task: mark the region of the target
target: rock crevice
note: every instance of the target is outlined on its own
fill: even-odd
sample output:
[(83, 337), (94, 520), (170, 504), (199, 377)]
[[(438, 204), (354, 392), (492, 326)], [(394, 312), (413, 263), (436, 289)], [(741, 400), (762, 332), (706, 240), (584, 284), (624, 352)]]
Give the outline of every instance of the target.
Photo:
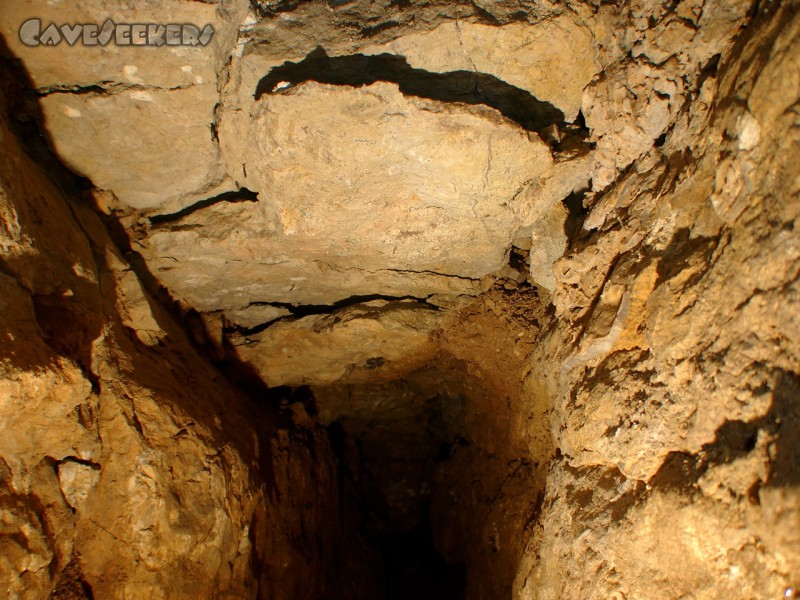
[(329, 57), (323, 48), (319, 47), (298, 63), (288, 62), (273, 69), (258, 82), (254, 95), (256, 102), (265, 94), (276, 93), (307, 81), (353, 87), (368, 86), (380, 81), (396, 83), (401, 93), (405, 95), (431, 99), (441, 102), (453, 102), (473, 105), (480, 104), (495, 108), (504, 116), (529, 131), (541, 131), (553, 125), (564, 126), (564, 114), (550, 103), (538, 100), (529, 92), (509, 84), (492, 75), (475, 71), (458, 71), (443, 73), (431, 72), (412, 67), (403, 56), (387, 54), (337, 56)]

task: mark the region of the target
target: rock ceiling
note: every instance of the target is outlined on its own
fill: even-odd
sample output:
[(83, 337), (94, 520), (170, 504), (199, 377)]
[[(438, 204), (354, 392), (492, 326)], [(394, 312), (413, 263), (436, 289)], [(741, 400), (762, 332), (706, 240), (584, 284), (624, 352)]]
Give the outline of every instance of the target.
[[(568, 211), (562, 200), (603, 189), (668, 128), (698, 70), (725, 42), (739, 15), (735, 6), (695, 11), (687, 2), (660, 26), (664, 31), (643, 33), (634, 43), (614, 27), (614, 19), (589, 3), (543, 6), (537, 16), (513, 10), (514, 1), (481, 6), (342, 3), (243, 2), (194, 3), (172, 0), (158, 10), (175, 22), (211, 23), (217, 33), (209, 46), (145, 48), (140, 51), (109, 45), (103, 49), (75, 46), (68, 53), (20, 44), (13, 30), (29, 11), (20, 3), (3, 12), (3, 30), (30, 72), (53, 148), (68, 166), (97, 186), (96, 203), (126, 226), (134, 249), (169, 293), (224, 328), (236, 345), (273, 351), (260, 337), (240, 337), (283, 317), (299, 338), (316, 335), (293, 317), (330, 311), (369, 301), (393, 302), (391, 311), (415, 322), (420, 311), (444, 311), (483, 290), (502, 274), (554, 288), (553, 263), (565, 251)], [(142, 1), (126, 12), (102, 2), (61, 10), (61, 21), (88, 22), (104, 7), (109, 18), (127, 22), (152, 21), (152, 10)], [(406, 342), (405, 331), (392, 335), (383, 330), (373, 339), (374, 355), (384, 357)], [(266, 377), (272, 384), (316, 382), (313, 368), (303, 376)], [(512, 249), (529, 258), (527, 265), (508, 266)]]

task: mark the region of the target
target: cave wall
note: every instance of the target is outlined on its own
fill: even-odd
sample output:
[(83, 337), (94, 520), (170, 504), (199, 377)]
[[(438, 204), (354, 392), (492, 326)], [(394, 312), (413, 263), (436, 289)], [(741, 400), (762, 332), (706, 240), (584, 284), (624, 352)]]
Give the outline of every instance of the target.
[(556, 263), (555, 326), (534, 348), (534, 367), (553, 399), (551, 429), (561, 455), (550, 470), (542, 515), (516, 580), (516, 598), (602, 597), (607, 598), (771, 598), (791, 595), (797, 584), (800, 543), (798, 515), (798, 385), (798, 274), (800, 270), (798, 179), (798, 14), (793, 3), (761, 3), (748, 26), (681, 112), (662, 147), (653, 148), (590, 207), (571, 249)]
[[(97, 2), (38, 17), (61, 22), (171, 20), (214, 24), (218, 34), (207, 48), (149, 53), (133, 62), (129, 48), (27, 48), (17, 38), (18, 24), (44, 5), (31, 2), (4, 6), (0, 26), (9, 48), (2, 136), (2, 401), (0, 574), (12, 597), (153, 597), (370, 598), (382, 585), (371, 570), (381, 565), (354, 535), (356, 492), (341, 474), (354, 446), (332, 447), (324, 427), (335, 423), (373, 453), (375, 489), (395, 525), (428, 511), (437, 552), (468, 569), (467, 598), (777, 598), (799, 583), (798, 358), (798, 119), (800, 22), (794, 2), (515, 2), (212, 2)], [(311, 386), (315, 401), (278, 403), (262, 386)], [(37, 123), (51, 149), (82, 181), (60, 171), (32, 123)]]
[(0, 516), (0, 582), (7, 598), (311, 598), (322, 590), (338, 526), (337, 486), (328, 438), (299, 406), (282, 416), (265, 410), (232, 385), (194, 348), (184, 327), (147, 290), (98, 217), (68, 186), (70, 180), (52, 179), (59, 169), (43, 155), (23, 150), (7, 116), (18, 110), (19, 73), (4, 73), (0, 134), (4, 151), (0, 160), (0, 257), (2, 340), (0, 347)]

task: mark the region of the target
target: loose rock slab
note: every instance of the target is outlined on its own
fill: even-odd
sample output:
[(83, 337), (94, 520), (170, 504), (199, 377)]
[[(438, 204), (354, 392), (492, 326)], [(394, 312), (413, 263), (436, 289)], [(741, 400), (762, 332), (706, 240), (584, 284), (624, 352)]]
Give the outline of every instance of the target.
[(133, 89), (113, 94), (50, 94), (42, 99), (41, 105), (48, 128), (53, 132), (53, 145), (66, 164), (74, 171), (89, 176), (98, 188), (113, 191), (123, 205), (145, 209), (164, 205), (175, 208), (192, 198), (200, 199), (213, 193), (226, 176), (217, 146), (209, 133), (216, 87), (213, 82), (172, 90), (150, 89)]
[[(560, 17), (534, 26), (527, 23), (512, 24), (500, 27), (468, 22), (449, 21), (432, 30), (404, 36), (387, 44), (365, 48), (364, 54), (379, 54), (387, 52), (404, 56), (413, 67), (439, 73), (461, 70), (490, 74), (507, 83), (532, 93), (536, 98), (549, 102), (561, 110), (568, 121), (574, 121), (580, 109), (582, 92), (599, 70), (595, 57), (590, 30), (578, 25), (570, 17)], [(572, 49), (565, 53), (564, 47)]]
[(433, 346), (429, 342), (431, 332), (439, 326), (443, 312), (412, 301), (388, 302), (379, 300), (357, 305), (329, 315), (315, 315), (292, 321), (280, 321), (261, 333), (246, 337), (235, 337), (233, 341), (238, 358), (253, 365), (268, 386), (328, 385), (334, 383), (358, 383), (392, 379), (424, 363), (433, 351)]
[(330, 304), (355, 295), (381, 294), (399, 297), (474, 293), (480, 278), (502, 267), (506, 252), (529, 207), (518, 194), (531, 180), (544, 175), (553, 163), (548, 148), (540, 139), (488, 108), (465, 106), (402, 96), (395, 84), (379, 83), (361, 88), (310, 83), (262, 98), (252, 121), (242, 168), (247, 188), (259, 193), (258, 203), (215, 204), (181, 220), (179, 224), (152, 230), (145, 252), (164, 284), (202, 310), (239, 309), (251, 302), (281, 302), (299, 304)]
[[(98, 0), (77, 3), (31, 0), (4, 3), (0, 16), (0, 30), (14, 56), (21, 58), (32, 84), (41, 95), (45, 125), (57, 154), (72, 170), (92, 180), (96, 187), (114, 192), (120, 208), (176, 210), (231, 187), (211, 130), (219, 97), (217, 80), (236, 45), (239, 27), (248, 12), (246, 0), (229, 0), (223, 3), (168, 0), (162, 2)], [(31, 19), (40, 19), (42, 32), (52, 23), (59, 28), (67, 25), (90, 24), (102, 27), (108, 18), (115, 24), (190, 24), (201, 29), (210, 24), (215, 33), (207, 45), (131, 46), (112, 41), (102, 46), (62, 40), (55, 46), (30, 46), (22, 43), (19, 33), (21, 25)]]

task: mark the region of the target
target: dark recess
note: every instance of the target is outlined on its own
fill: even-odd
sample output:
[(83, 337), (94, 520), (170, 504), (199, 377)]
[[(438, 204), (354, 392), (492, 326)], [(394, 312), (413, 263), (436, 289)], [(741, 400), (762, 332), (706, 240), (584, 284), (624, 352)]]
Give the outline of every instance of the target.
[(513, 269), (521, 273), (527, 273), (530, 268), (529, 250), (525, 250), (512, 246), (509, 253), (509, 266)]
[[(334, 421), (326, 429), (332, 452), (336, 458), (341, 502), (346, 508), (345, 512), (355, 518), (350, 524), (349, 543), (342, 548), (337, 558), (338, 563), (334, 576), (321, 600), (360, 600), (368, 598), (376, 600), (464, 600), (467, 578), (466, 566), (459, 562), (448, 562), (435, 548), (430, 513), (430, 501), (425, 501), (422, 507), (420, 520), (410, 529), (397, 529), (392, 526), (383, 504), (384, 500), (375, 485), (371, 469), (392, 469), (397, 467), (390, 462), (369, 467), (365, 461), (374, 449), (358, 436), (348, 431), (347, 425), (341, 421)], [(442, 439), (434, 450), (435, 454), (428, 457), (432, 464), (446, 464), (456, 449), (470, 444), (458, 434), (454, 439)], [(372, 581), (353, 581), (344, 573), (353, 573), (353, 564), (368, 568)], [(425, 436), (424, 426), (421, 422), (420, 436)], [(365, 573), (356, 569), (355, 573)]]
[(466, 583), (466, 567), (462, 564), (448, 564), (435, 550), (431, 539), (432, 533), (430, 520), (426, 517), (417, 527), (409, 532), (391, 536), (384, 543), (385, 578), (387, 589), (386, 600), (406, 600), (412, 598), (419, 600), (461, 600), (465, 597)]
[(94, 595), (91, 587), (85, 580), (79, 564), (74, 558), (65, 568), (61, 573), (57, 584), (50, 596), (50, 600), (94, 600)]
[(564, 124), (564, 114), (550, 103), (539, 100), (528, 92), (505, 82), (492, 75), (464, 70), (442, 73), (434, 73), (411, 67), (403, 56), (387, 54), (368, 56), (360, 54), (330, 58), (322, 47), (318, 47), (303, 60), (297, 63), (287, 62), (275, 68), (259, 81), (254, 96), (256, 101), (266, 94), (278, 92), (275, 88), (279, 83), (284, 82), (295, 85), (308, 81), (344, 86), (361, 87), (381, 81), (397, 83), (402, 94), (444, 102), (476, 105), (481, 104), (493, 108), (528, 131), (540, 131), (553, 124)]
[(151, 225), (157, 225), (177, 221), (196, 211), (218, 203), (225, 202), (235, 203), (236, 202), (258, 202), (258, 193), (245, 188), (241, 188), (236, 191), (226, 192), (199, 202), (174, 213), (153, 216), (149, 218)]
[(258, 17), (262, 18), (275, 16), (277, 14), (291, 11), (301, 5), (310, 3), (313, 0), (280, 0), (276, 2), (269, 0), (251, 0), (250, 3), (252, 8)]
[(590, 211), (584, 204), (584, 200), (589, 189), (587, 188), (571, 193), (561, 201), (566, 208), (568, 212), (567, 218), (564, 223), (564, 232), (567, 238), (569, 247), (573, 246), (573, 243), (580, 235), (584, 222)]

